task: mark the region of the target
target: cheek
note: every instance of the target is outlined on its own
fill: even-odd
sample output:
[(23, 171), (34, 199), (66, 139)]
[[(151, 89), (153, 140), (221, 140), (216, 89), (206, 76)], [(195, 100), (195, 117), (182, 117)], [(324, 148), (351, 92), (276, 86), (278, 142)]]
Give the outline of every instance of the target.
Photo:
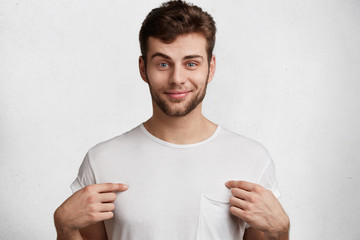
[(202, 85), (206, 82), (208, 74), (208, 72), (203, 70), (204, 71), (196, 71), (192, 72), (191, 77), (190, 75), (189, 79), (192, 79), (193, 83), (197, 85)]
[(167, 82), (168, 78), (169, 77), (167, 72), (163, 71), (155, 71), (151, 69), (148, 69), (147, 74), (148, 79), (152, 85), (153, 86), (162, 85)]

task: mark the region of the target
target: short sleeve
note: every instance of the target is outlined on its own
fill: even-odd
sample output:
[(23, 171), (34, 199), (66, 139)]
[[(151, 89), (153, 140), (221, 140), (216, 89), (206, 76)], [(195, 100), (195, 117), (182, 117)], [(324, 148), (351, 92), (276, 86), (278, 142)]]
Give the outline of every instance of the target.
[(270, 158), (269, 161), (259, 181), (259, 184), (267, 189), (271, 190), (276, 198), (279, 198), (281, 194), (279, 188), (278, 189), (278, 184), (276, 178), (275, 167), (273, 162)]
[(73, 193), (79, 190), (88, 185), (95, 184), (96, 182), (94, 174), (90, 163), (89, 154), (87, 153), (79, 169), (78, 174), (76, 178), (72, 184), (71, 183), (70, 187)]
[[(279, 198), (281, 195), (276, 179), (275, 167), (273, 162), (271, 158), (270, 157), (267, 165), (258, 183), (260, 185), (264, 187), (269, 190), (271, 190), (276, 198)], [(246, 229), (252, 226), (246, 223), (245, 226)]]

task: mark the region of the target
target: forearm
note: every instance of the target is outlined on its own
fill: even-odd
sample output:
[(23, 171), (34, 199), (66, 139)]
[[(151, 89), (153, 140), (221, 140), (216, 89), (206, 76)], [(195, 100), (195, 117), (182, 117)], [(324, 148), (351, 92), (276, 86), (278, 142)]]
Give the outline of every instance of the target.
[(289, 233), (290, 223), (288, 222), (286, 226), (282, 229), (281, 230), (274, 233), (268, 233), (264, 232), (264, 235), (263, 240), (289, 240)]
[(273, 236), (265, 234), (264, 233), (264, 237), (263, 240), (289, 240), (289, 234), (287, 233), (283, 233), (285, 234), (274, 236), (273, 234)]
[(57, 230), (57, 240), (84, 240), (81, 235), (79, 231), (80, 230), (77, 230), (69, 232), (64, 231), (60, 230), (61, 231)]
[(57, 240), (84, 240), (81, 235), (79, 230), (77, 229), (70, 229), (65, 226), (62, 223), (60, 215), (59, 217), (58, 209), (54, 214), (54, 220), (55, 226), (57, 233)]

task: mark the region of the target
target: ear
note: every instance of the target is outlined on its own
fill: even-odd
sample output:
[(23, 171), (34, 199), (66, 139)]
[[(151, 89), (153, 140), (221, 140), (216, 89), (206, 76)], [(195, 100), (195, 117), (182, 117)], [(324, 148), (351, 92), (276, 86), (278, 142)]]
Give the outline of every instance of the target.
[(212, 80), (215, 74), (216, 64), (216, 60), (215, 55), (212, 55), (209, 66), (209, 74), (208, 83)]
[(139, 71), (142, 79), (147, 83), (148, 83), (147, 75), (146, 74), (146, 70), (145, 63), (142, 56), (140, 56), (139, 59)]

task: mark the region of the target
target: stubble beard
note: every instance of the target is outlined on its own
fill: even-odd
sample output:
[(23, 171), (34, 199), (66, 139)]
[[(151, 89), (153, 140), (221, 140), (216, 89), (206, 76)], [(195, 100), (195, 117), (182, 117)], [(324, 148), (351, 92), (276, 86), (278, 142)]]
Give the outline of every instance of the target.
[[(162, 112), (168, 116), (173, 117), (181, 117), (185, 116), (195, 109), (203, 100), (206, 94), (207, 87), (209, 75), (209, 72), (208, 74), (205, 83), (204, 87), (194, 96), (191, 99), (184, 103), (185, 105), (184, 107), (182, 103), (182, 100), (174, 100), (170, 102), (174, 104), (182, 104), (181, 106), (177, 106), (173, 108), (170, 105), (167, 101), (159, 96), (153, 88), (150, 83), (150, 81), (148, 82), (149, 86), (150, 92), (152, 99), (156, 104), (162, 111)], [(171, 89), (172, 90), (179, 90), (182, 88), (177, 86), (176, 86)]]

